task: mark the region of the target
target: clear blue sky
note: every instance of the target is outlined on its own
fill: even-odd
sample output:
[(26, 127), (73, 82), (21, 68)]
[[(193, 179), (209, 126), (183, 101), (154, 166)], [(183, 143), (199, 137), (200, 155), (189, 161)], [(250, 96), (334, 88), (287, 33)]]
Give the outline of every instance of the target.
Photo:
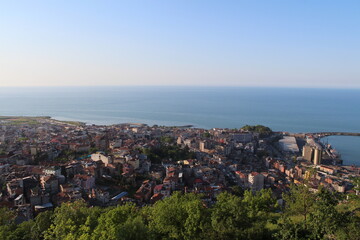
[(108, 85), (197, 85), (315, 87), (360, 87), (360, 0), (281, 0), (214, 1), (210, 0), (124, 1), (27, 1), (0, 1), (0, 86)]

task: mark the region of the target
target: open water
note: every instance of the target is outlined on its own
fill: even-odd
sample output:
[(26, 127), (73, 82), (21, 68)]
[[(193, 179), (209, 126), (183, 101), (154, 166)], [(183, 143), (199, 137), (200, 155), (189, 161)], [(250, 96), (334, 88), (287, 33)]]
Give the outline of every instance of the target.
[[(128, 122), (145, 123), (151, 125), (192, 125), (203, 128), (239, 128), (246, 124), (260, 124), (268, 126), (276, 131), (303, 132), (337, 131), (360, 132), (360, 89), (311, 89), (277, 88), (218, 87), (27, 87), (2, 87), (0, 91), (0, 115), (27, 116), (49, 116), (61, 120), (75, 120), (98, 124), (111, 124)], [(341, 138), (341, 144), (334, 142), (335, 148), (344, 156), (349, 156), (345, 162), (349, 161), (360, 163), (360, 137), (356, 138)]]

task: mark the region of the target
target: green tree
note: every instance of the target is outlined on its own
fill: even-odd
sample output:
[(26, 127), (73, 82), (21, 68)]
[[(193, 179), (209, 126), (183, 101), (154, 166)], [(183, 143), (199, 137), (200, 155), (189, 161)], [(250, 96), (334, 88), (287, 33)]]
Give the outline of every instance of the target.
[(160, 139), (161, 143), (166, 144), (173, 144), (175, 142), (174, 138), (173, 138), (169, 136), (162, 136)]
[(348, 239), (355, 240), (360, 240), (360, 217), (356, 216), (352, 216), (348, 215), (350, 216), (346, 216), (346, 220), (336, 231), (334, 239), (343, 240), (350, 240)]
[(245, 191), (244, 195), (243, 202), (247, 209), (248, 216), (251, 218), (257, 218), (266, 219), (267, 214), (274, 210), (277, 202), (275, 198), (273, 198), (271, 189), (262, 189), (262, 190), (255, 193), (249, 190)]
[(34, 224), (31, 230), (32, 236), (31, 240), (32, 239), (44, 239), (44, 234), (50, 227), (52, 223), (53, 213), (52, 211), (48, 211), (40, 213), (39, 213), (34, 220)]
[(189, 149), (187, 146), (183, 148), (177, 145), (172, 144), (162, 144), (158, 147), (146, 148), (142, 149), (142, 153), (143, 153), (148, 156), (148, 157), (152, 163), (161, 163), (162, 160), (167, 159), (172, 159), (173, 161), (177, 161), (186, 159), (190, 159), (195, 157), (195, 155), (192, 151), (191, 153)]
[(205, 132), (201, 135), (206, 138), (210, 138), (211, 136), (211, 134), (210, 133), (206, 131), (207, 132)]
[(16, 240), (33, 240), (38, 239), (33, 235), (32, 231), (34, 224), (35, 224), (33, 220), (31, 220), (23, 222), (15, 227), (14, 227), (13, 231), (9, 232), (7, 236), (7, 239)]
[(306, 236), (310, 233), (304, 229), (303, 224), (299, 223), (294, 223), (288, 216), (282, 215), (278, 223), (278, 231), (273, 235), (275, 239), (284, 240), (293, 240), (308, 239), (310, 238)]
[(207, 213), (198, 195), (192, 194), (187, 194), (183, 195), (177, 192), (161, 201), (158, 201), (152, 208), (148, 209), (148, 215), (149, 227), (153, 238), (168, 239), (204, 239), (208, 230), (209, 232), (209, 224), (207, 224)]
[(262, 135), (266, 135), (272, 133), (272, 130), (268, 127), (261, 125), (257, 125), (253, 126), (249, 125), (246, 125), (242, 127), (241, 130), (246, 131), (260, 133)]
[(10, 236), (12, 232), (16, 229), (16, 226), (14, 222), (15, 214), (15, 213), (7, 208), (3, 207), (5, 208), (0, 208), (0, 239), (2, 239), (7, 240), (7, 239), (11, 240)]
[(46, 232), (44, 238), (50, 240), (61, 240), (65, 239), (69, 240), (72, 239), (76, 240), (82, 235), (82, 231), (80, 231), (81, 227), (85, 222), (91, 211), (91, 209), (87, 207), (85, 201), (78, 201), (71, 203), (64, 203), (59, 207), (55, 209), (53, 217), (53, 221), (50, 227)]
[(351, 179), (353, 182), (354, 187), (353, 188), (355, 191), (357, 196), (358, 195), (360, 194), (360, 177), (352, 177)]
[(217, 195), (217, 201), (211, 211), (211, 224), (215, 234), (215, 239), (245, 239), (246, 237), (244, 229), (251, 227), (251, 223), (247, 213), (246, 208), (243, 203), (241, 198), (238, 197), (226, 192)]
[(324, 188), (320, 188), (319, 192), (315, 194), (315, 201), (313, 209), (310, 213), (309, 218), (307, 225), (311, 233), (311, 239), (322, 239), (327, 236), (333, 236), (337, 230), (337, 228), (341, 225), (343, 217), (335, 208), (338, 203), (338, 201), (335, 195)]
[(306, 226), (307, 219), (310, 213), (313, 209), (313, 208), (315, 201), (315, 196), (314, 194), (310, 192), (309, 188), (305, 185), (292, 185), (290, 189), (290, 193), (286, 194), (283, 194), (283, 199), (285, 200), (286, 208), (286, 213), (296, 215), (300, 215), (304, 218), (303, 219), (305, 226)]
[[(100, 217), (96, 228), (94, 231), (91, 239), (98, 240), (113, 240), (122, 239), (127, 240), (148, 239), (147, 228), (142, 217), (139, 213), (139, 211), (134, 205), (130, 204), (125, 204), (127, 205), (119, 206), (104, 213)], [(82, 239), (89, 239), (88, 235), (84, 235)]]
[(90, 154), (95, 153), (98, 151), (99, 151), (99, 149), (95, 147), (90, 147), (89, 152)]
[[(328, 193), (323, 190), (317, 194), (311, 192), (309, 188), (305, 185), (291, 185), (289, 193), (283, 194), (283, 198), (285, 201), (285, 214), (280, 219), (278, 223), (279, 230), (274, 236), (278, 239), (322, 239), (326, 231), (331, 229), (334, 225), (332, 216), (336, 213), (335, 209), (333, 207), (336, 202), (334, 199), (326, 199), (329, 197)], [(330, 226), (326, 226), (323, 221), (327, 222)]]
[(244, 189), (237, 185), (233, 186), (231, 188), (231, 193), (235, 195), (235, 196), (242, 197), (243, 197), (245, 192)]

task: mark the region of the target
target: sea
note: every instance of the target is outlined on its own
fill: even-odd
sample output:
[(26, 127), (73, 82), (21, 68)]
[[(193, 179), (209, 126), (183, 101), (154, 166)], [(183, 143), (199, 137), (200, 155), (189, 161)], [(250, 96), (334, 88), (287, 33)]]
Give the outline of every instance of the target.
[[(265, 125), (276, 131), (283, 131), (300, 133), (309, 132), (335, 131), (348, 132), (360, 132), (360, 89), (281, 88), (231, 87), (168, 87), (113, 86), (109, 87), (0, 87), (0, 116), (49, 116), (61, 120), (73, 120), (85, 122), (89, 124), (143, 123), (151, 125), (158, 125), (175, 126), (190, 125), (201, 128), (239, 128), (247, 124), (253, 125), (258, 124)], [(328, 138), (328, 142), (334, 146), (342, 156), (346, 165), (352, 164), (360, 165), (360, 137), (333, 136)]]

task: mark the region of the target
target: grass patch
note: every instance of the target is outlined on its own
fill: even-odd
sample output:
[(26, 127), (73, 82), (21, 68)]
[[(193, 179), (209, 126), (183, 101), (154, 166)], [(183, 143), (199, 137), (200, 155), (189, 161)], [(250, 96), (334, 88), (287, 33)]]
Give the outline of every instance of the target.
[(17, 116), (0, 116), (0, 121), (6, 121), (6, 122), (2, 124), (7, 125), (32, 125), (39, 124), (39, 120), (43, 120), (50, 119), (50, 117), (46, 116), (39, 117), (35, 117)]
[(337, 211), (342, 213), (349, 212), (354, 212), (356, 216), (360, 217), (360, 199), (352, 199), (347, 202), (338, 204), (336, 207), (336, 209)]
[(67, 124), (75, 126), (81, 126), (85, 124), (86, 123), (75, 121), (62, 121), (54, 119), (51, 119), (51, 117), (47, 116), (34, 117), (18, 116), (0, 116), (0, 121), (6, 121), (6, 122), (2, 124), (7, 125), (33, 125), (41, 123), (38, 121), (43, 120), (50, 120), (53, 122), (61, 124)]
[(56, 122), (63, 123), (76, 126), (80, 126), (85, 125), (85, 123), (76, 121), (63, 121), (55, 120)]

